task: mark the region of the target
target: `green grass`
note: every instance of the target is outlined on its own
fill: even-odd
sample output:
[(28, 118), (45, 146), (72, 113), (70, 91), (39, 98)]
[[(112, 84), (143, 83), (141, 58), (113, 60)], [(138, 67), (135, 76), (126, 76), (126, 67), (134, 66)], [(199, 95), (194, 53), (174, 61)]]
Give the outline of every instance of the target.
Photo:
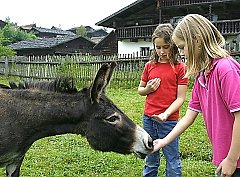
[[(134, 176), (140, 177), (144, 164), (144, 160), (139, 159), (132, 155), (123, 155), (115, 153), (104, 153), (91, 149), (85, 138), (77, 135), (67, 134), (65, 135), (50, 137), (36, 141), (27, 153), (23, 162), (21, 169), (21, 176), (24, 177), (136, 177)], [(211, 162), (211, 147), (208, 140), (204, 124), (201, 116), (200, 115), (192, 126), (181, 135), (180, 146), (182, 158), (183, 177), (197, 177), (201, 176), (208, 177), (213, 177), (215, 169)], [(144, 101), (145, 98), (137, 94), (137, 89), (123, 89), (109, 89), (107, 93), (117, 106), (123, 110), (133, 121), (142, 126), (142, 117)], [(165, 162), (163, 158), (159, 172), (159, 177), (164, 177)], [(0, 176), (5, 176), (5, 168), (0, 168)], [(186, 101), (181, 112), (185, 113), (188, 101)], [(190, 96), (190, 91), (188, 91), (188, 100)]]

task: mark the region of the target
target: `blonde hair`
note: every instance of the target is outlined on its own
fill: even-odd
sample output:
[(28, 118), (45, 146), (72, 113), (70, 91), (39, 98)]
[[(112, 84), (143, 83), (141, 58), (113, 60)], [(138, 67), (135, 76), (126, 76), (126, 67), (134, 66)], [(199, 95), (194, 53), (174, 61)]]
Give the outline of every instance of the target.
[(172, 40), (172, 34), (174, 29), (172, 25), (168, 23), (164, 24), (159, 24), (154, 31), (152, 35), (152, 41), (154, 48), (152, 51), (150, 58), (150, 61), (157, 62), (158, 62), (159, 56), (158, 56), (156, 51), (154, 42), (156, 38), (163, 38), (166, 43), (170, 44), (170, 55), (169, 62), (172, 64), (179, 63), (178, 58), (179, 58), (179, 54), (178, 50), (176, 46)]
[[(189, 14), (180, 20), (173, 32), (173, 37), (184, 41), (187, 47), (188, 52), (187, 65), (187, 70), (186, 77), (191, 75), (196, 74), (202, 70), (209, 70), (212, 64), (213, 58), (220, 58), (225, 57), (229, 55), (227, 51), (223, 47), (225, 43), (225, 39), (214, 25), (206, 18), (200, 15), (196, 14)], [(196, 47), (194, 41), (199, 40), (200, 46), (198, 46), (199, 54), (201, 55), (197, 59), (194, 52), (197, 46)]]

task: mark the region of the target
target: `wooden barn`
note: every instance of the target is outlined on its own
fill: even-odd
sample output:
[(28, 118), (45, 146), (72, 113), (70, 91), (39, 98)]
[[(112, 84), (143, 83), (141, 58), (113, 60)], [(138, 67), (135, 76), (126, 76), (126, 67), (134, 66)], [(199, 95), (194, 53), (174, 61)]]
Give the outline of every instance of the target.
[(118, 42), (118, 53), (122, 54), (138, 52), (142, 55), (146, 55), (153, 47), (151, 41), (151, 36), (154, 30), (159, 23), (170, 23), (175, 24), (181, 17), (191, 13), (197, 13), (209, 18), (225, 37), (228, 43), (235, 42), (240, 33), (240, 0), (138, 0), (133, 3), (96, 23), (96, 25), (115, 29), (116, 38)]
[(100, 55), (108, 56), (110, 55), (114, 55), (118, 53), (117, 48), (117, 41), (115, 33), (115, 31), (111, 31), (108, 35), (103, 38), (100, 42), (95, 45), (93, 49)]
[(22, 41), (9, 45), (10, 48), (14, 49), (17, 53), (18, 56), (30, 56), (57, 55), (69, 55), (77, 53), (81, 53), (86, 54), (86, 53), (95, 55), (94, 54), (93, 48), (95, 45), (95, 43), (88, 39), (88, 38), (76, 36), (77, 35), (72, 36), (68, 36), (67, 35), (63, 36), (59, 36), (52, 38), (40, 38), (36, 40), (32, 41)]

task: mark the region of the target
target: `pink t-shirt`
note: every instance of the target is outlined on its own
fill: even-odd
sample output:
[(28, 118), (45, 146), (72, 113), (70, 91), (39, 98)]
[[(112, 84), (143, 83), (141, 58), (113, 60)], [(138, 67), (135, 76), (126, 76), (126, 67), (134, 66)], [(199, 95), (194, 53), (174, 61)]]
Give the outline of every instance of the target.
[[(192, 93), (192, 97), (189, 103), (189, 109), (199, 112), (202, 112), (203, 117), (205, 122), (208, 135), (213, 147), (213, 162), (217, 167), (227, 155), (230, 148), (232, 136), (232, 130), (234, 121), (234, 117), (233, 112), (240, 111), (240, 67), (239, 63), (229, 56), (228, 58), (216, 59), (214, 61), (212, 69), (206, 74), (200, 73), (195, 81), (194, 86)], [(240, 168), (240, 158), (238, 161), (237, 167)]]

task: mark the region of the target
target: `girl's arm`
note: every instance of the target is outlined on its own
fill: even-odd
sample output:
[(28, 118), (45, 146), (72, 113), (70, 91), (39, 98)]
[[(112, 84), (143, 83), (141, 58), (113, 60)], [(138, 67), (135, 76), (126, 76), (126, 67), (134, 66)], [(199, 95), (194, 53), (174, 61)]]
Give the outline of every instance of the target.
[(184, 102), (186, 98), (187, 85), (178, 85), (178, 89), (177, 96), (176, 100), (168, 107), (164, 113), (158, 115), (154, 115), (152, 116), (160, 121), (166, 121), (169, 116), (175, 112), (181, 107)]
[(217, 174), (221, 169), (222, 171), (220, 172), (224, 175), (231, 176), (234, 172), (236, 169), (237, 161), (239, 160), (240, 156), (240, 111), (236, 111), (238, 112), (234, 112), (234, 116), (235, 118), (233, 126), (232, 136), (232, 140), (231, 144), (227, 157), (221, 162), (216, 171)]
[(154, 148), (153, 152), (157, 151), (161, 148), (169, 144), (175, 139), (183, 133), (195, 120), (198, 114), (198, 112), (193, 111), (189, 109), (188, 109), (185, 116), (181, 119), (173, 129), (166, 137), (162, 139), (158, 139), (154, 140), (153, 145), (154, 143)]

